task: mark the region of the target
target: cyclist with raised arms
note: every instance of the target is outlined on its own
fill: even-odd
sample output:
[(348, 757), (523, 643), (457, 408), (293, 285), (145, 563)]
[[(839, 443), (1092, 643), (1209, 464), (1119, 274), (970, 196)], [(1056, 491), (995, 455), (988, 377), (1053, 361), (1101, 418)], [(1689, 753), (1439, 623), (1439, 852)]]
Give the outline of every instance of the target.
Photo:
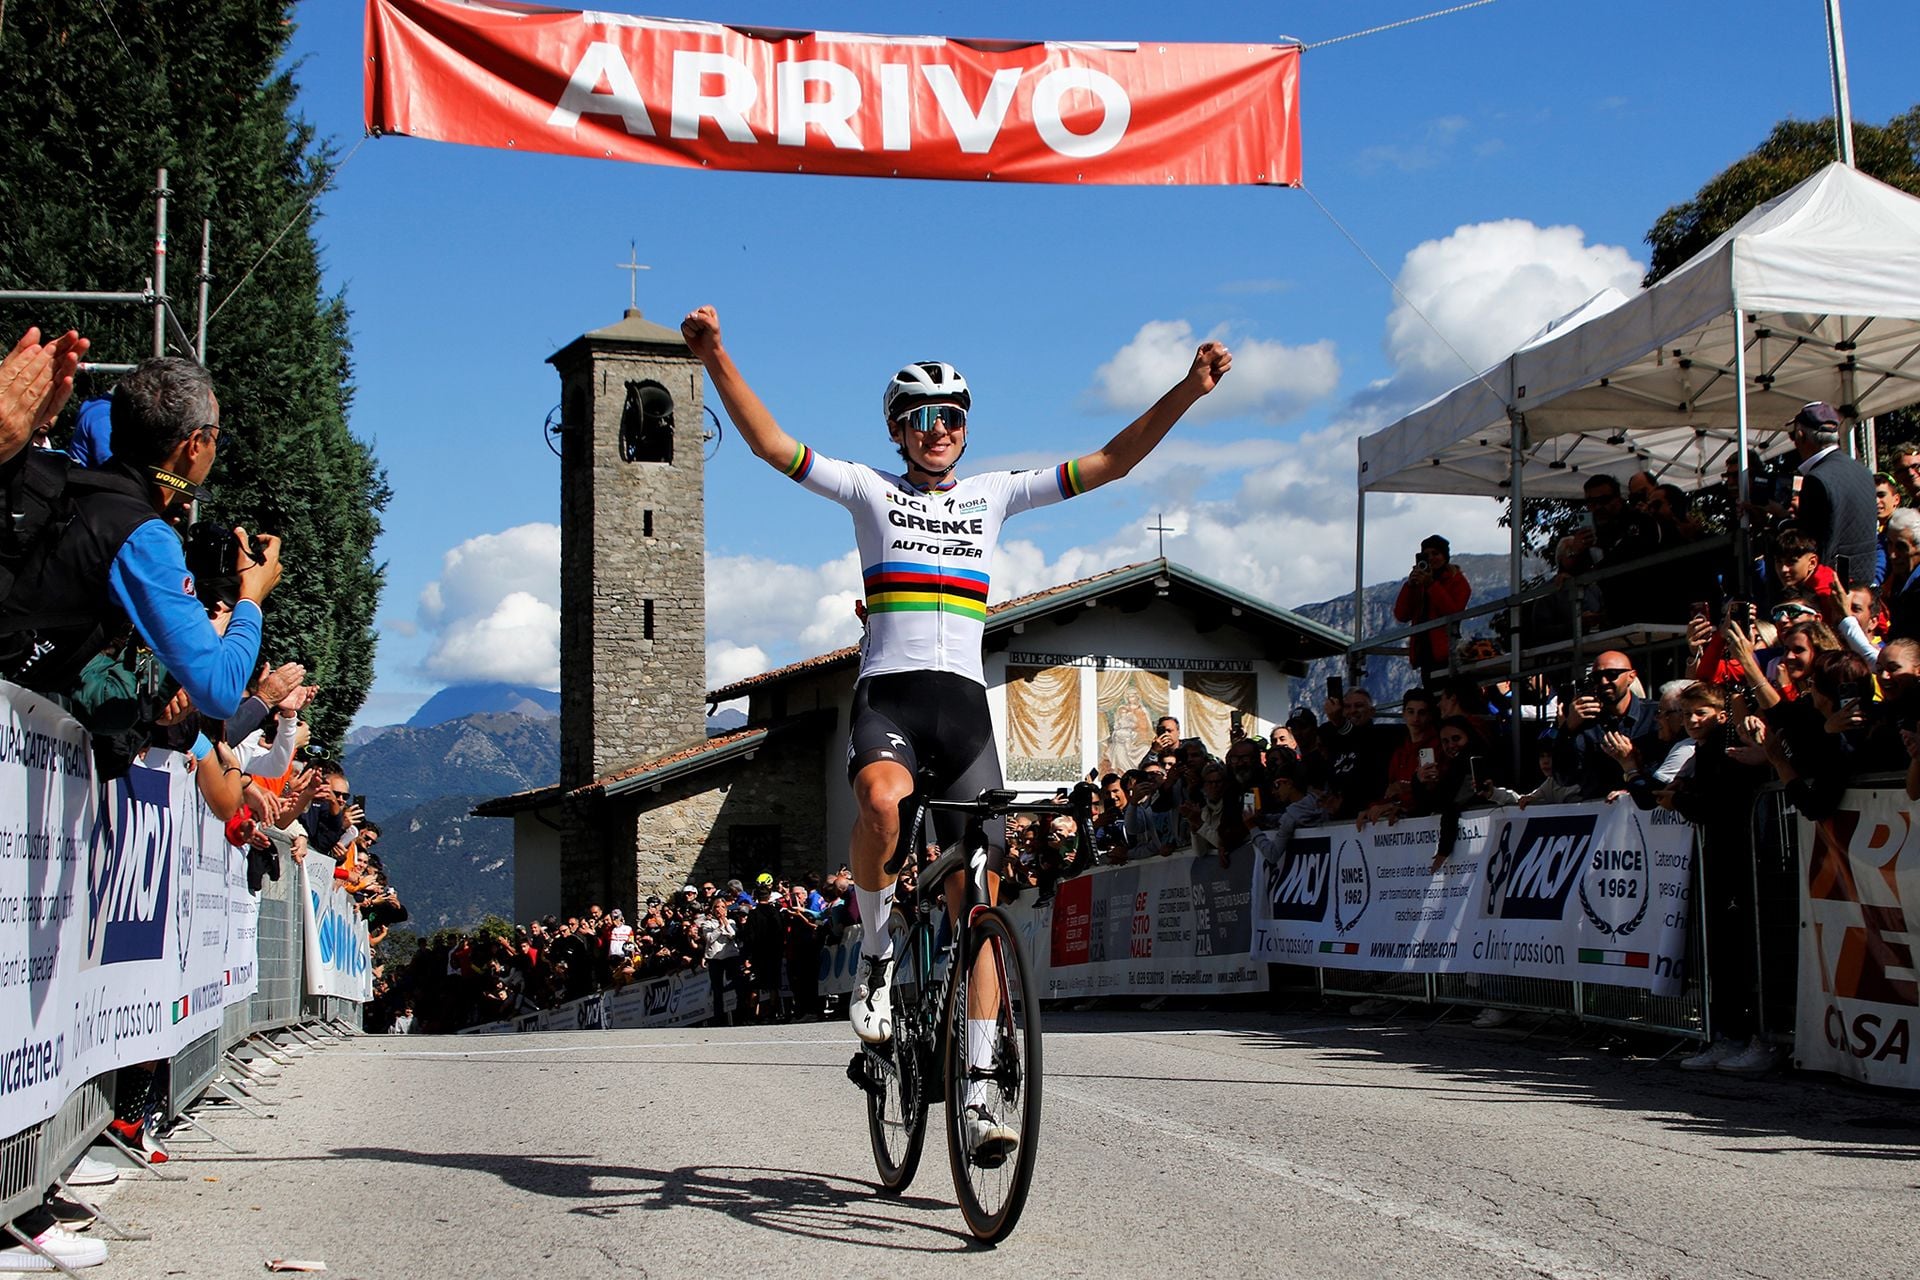
[[(882, 400), (887, 431), (905, 466), (903, 475), (819, 455), (784, 431), (748, 385), (724, 348), (716, 310), (704, 306), (685, 317), (681, 334), (704, 366), (732, 420), (754, 454), (803, 486), (846, 507), (853, 518), (864, 579), (867, 635), (853, 701), (848, 767), (857, 807), (849, 857), (863, 930), (861, 971), (850, 1002), (851, 1022), (861, 1040), (878, 1044), (891, 1036), (890, 981), (894, 879), (884, 868), (900, 837), (901, 809), (925, 771), (927, 793), (940, 799), (971, 799), (1003, 784), (986, 695), (982, 652), (992, 561), (1004, 518), (1078, 495), (1127, 475), (1231, 366), (1231, 353), (1218, 341), (1201, 344), (1186, 375), (1102, 449), (1048, 469), (953, 477), (967, 443), (971, 394), (965, 379), (949, 364), (928, 361), (905, 365), (889, 380)], [(1019, 1139), (981, 1104), (968, 1106), (969, 1148), (1004, 1156)], [(969, 1008), (968, 1047), (973, 1066), (990, 1061), (995, 1009)], [(991, 1003), (992, 983), (975, 983), (969, 994)]]

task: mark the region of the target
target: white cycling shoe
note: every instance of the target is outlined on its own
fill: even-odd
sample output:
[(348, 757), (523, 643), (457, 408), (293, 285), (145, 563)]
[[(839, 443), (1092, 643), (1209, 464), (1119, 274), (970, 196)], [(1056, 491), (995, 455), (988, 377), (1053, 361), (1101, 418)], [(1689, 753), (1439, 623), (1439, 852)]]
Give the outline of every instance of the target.
[(1019, 1143), (1019, 1132), (998, 1119), (987, 1107), (981, 1104), (973, 1104), (966, 1108), (964, 1118), (967, 1153), (976, 1164), (990, 1168), (1001, 1164), (1017, 1150)]
[(890, 985), (893, 960), (874, 956), (864, 956), (861, 961), (862, 974), (853, 991), (849, 1002), (850, 1020), (856, 1034), (864, 1043), (877, 1044), (889, 1041), (892, 1033)]

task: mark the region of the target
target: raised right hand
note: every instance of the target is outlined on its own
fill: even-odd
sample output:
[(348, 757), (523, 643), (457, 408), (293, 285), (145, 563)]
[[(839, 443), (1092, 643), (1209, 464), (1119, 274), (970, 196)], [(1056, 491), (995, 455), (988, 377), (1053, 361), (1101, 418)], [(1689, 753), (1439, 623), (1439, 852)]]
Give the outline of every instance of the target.
[(706, 304), (689, 313), (681, 323), (682, 335), (695, 356), (704, 361), (711, 357), (719, 348), (721, 337), (720, 325), (715, 308)]

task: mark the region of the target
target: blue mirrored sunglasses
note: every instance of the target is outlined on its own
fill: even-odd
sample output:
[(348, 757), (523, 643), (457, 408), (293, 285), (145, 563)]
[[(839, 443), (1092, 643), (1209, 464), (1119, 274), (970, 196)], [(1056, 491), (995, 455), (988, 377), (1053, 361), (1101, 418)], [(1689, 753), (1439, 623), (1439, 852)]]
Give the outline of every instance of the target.
[(896, 416), (895, 422), (918, 433), (926, 433), (942, 426), (949, 430), (963, 430), (967, 424), (967, 411), (959, 406), (950, 404), (919, 405)]

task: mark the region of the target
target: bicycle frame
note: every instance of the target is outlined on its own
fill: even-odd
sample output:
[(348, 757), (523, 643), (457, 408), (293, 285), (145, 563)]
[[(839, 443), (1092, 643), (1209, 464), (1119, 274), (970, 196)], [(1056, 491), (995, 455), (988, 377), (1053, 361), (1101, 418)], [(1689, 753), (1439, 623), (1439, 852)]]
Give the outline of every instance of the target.
[[(913, 921), (906, 934), (906, 954), (895, 959), (895, 992), (913, 991), (912, 1000), (896, 1000), (895, 1044), (911, 1044), (930, 1055), (939, 1048), (940, 1024), (956, 974), (951, 962), (936, 981), (934, 977), (941, 959), (970, 953), (965, 944), (975, 914), (994, 902), (987, 885), (989, 854), (983, 823), (988, 818), (1023, 812), (1073, 816), (1083, 832), (1090, 829), (1090, 815), (1080, 808), (1064, 812), (1056, 801), (1021, 801), (1013, 789), (993, 789), (970, 801), (938, 800), (916, 795), (912, 801), (915, 816), (902, 827), (902, 838), (886, 869), (897, 874), (922, 846), (922, 836), (932, 830), (931, 815), (937, 811), (965, 815), (963, 837), (917, 873)], [(956, 913), (941, 900), (949, 878), (965, 871), (965, 899)], [(889, 1058), (867, 1046), (867, 1055), (882, 1074), (895, 1069)], [(939, 943), (938, 925), (949, 918), (954, 924), (944, 944)], [(902, 1032), (901, 1024), (910, 1019), (914, 1025)]]

